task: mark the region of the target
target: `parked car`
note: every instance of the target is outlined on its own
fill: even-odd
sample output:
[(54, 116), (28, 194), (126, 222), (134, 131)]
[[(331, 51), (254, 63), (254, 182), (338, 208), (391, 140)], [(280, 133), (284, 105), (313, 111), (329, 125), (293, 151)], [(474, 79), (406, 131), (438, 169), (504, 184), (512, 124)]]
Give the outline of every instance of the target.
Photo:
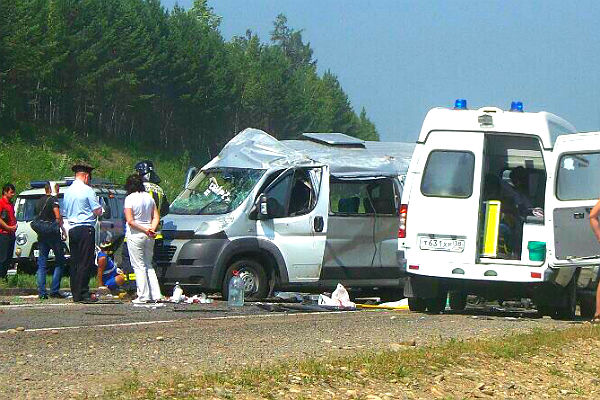
[[(34, 273), (37, 269), (37, 258), (39, 253), (37, 235), (31, 228), (30, 223), (36, 215), (35, 206), (38, 200), (45, 194), (44, 187), (45, 181), (34, 181), (30, 183), (30, 188), (20, 193), (17, 197), (15, 203), (15, 211), (18, 224), (15, 245), (14, 256), (18, 270), (29, 273)], [(118, 186), (102, 180), (92, 180), (91, 186), (97, 194), (98, 199), (104, 210), (103, 215), (98, 218), (96, 225), (96, 242), (99, 243), (103, 231), (110, 231), (116, 237), (124, 235), (123, 206), (126, 192)], [(59, 184), (59, 193), (58, 198), (61, 212), (65, 211), (62, 205), (64, 190), (73, 182), (73, 178), (65, 178), (58, 181), (50, 181), (53, 193), (55, 195), (54, 188), (55, 184)], [(69, 257), (68, 239), (64, 243), (66, 256)], [(51, 249), (48, 262), (52, 264), (54, 260), (54, 255)], [(68, 220), (64, 220), (67, 232), (69, 228)]]

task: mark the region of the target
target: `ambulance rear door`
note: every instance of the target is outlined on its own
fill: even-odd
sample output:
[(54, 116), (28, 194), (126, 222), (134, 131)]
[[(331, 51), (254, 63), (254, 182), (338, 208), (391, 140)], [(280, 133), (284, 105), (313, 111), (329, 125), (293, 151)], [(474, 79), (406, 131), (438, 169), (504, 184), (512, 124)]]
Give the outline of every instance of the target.
[(418, 162), (420, 165), (412, 172), (420, 176), (410, 176), (414, 186), (411, 189), (407, 215), (407, 239), (409, 262), (421, 264), (419, 268), (409, 267), (411, 273), (433, 276), (451, 276), (452, 268), (476, 263), (478, 243), (478, 227), (484, 136), (484, 132), (431, 131), (428, 136)]
[(592, 233), (589, 221), (590, 212), (600, 197), (600, 132), (593, 132), (558, 136), (554, 148), (549, 158), (546, 191), (546, 204), (545, 217), (550, 236), (547, 245), (547, 258), (550, 266), (573, 267), (596, 265), (600, 262), (600, 245)]

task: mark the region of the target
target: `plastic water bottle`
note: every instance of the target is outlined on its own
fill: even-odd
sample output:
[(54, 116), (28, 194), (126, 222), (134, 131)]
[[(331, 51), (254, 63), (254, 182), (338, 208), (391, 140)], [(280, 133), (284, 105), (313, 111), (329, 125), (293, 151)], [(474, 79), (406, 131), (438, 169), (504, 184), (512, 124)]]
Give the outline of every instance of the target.
[(171, 300), (172, 301), (176, 303), (180, 302), (183, 294), (183, 290), (179, 284), (179, 282), (176, 282)]
[(233, 307), (240, 307), (244, 305), (244, 293), (245, 285), (243, 280), (240, 276), (239, 271), (233, 271), (233, 276), (229, 283), (228, 292), (228, 306)]

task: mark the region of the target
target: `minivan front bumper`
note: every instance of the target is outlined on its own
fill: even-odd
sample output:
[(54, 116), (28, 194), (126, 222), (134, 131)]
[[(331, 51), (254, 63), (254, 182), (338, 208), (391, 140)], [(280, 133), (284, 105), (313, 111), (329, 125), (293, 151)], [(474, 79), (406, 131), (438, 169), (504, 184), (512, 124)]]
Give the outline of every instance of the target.
[(198, 290), (219, 290), (220, 284), (218, 262), (224, 249), (229, 243), (229, 239), (219, 238), (202, 238), (187, 240), (166, 240), (156, 246), (154, 259), (157, 271), (157, 275), (162, 284), (166, 286), (172, 286), (178, 282), (187, 287), (192, 287)]

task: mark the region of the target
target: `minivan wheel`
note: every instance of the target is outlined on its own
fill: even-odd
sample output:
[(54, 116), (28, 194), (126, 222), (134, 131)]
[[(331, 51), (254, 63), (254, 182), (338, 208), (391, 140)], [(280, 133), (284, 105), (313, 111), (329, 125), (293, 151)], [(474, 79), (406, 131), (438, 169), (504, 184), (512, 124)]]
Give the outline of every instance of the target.
[(260, 300), (265, 298), (268, 294), (269, 288), (267, 276), (263, 267), (256, 261), (252, 259), (240, 259), (230, 265), (226, 272), (223, 280), (221, 293), (222, 293), (224, 299), (227, 300), (228, 294), (229, 283), (233, 275), (233, 271), (239, 271), (241, 277), (244, 282), (245, 286), (244, 296), (246, 300)]
[(457, 311), (462, 311), (466, 308), (467, 300), (467, 294), (463, 292), (459, 291), (453, 291), (449, 293), (449, 304), (451, 309)]
[(426, 302), (424, 298), (416, 297), (409, 297), (408, 300), (409, 310), (413, 312), (425, 312), (426, 308)]

